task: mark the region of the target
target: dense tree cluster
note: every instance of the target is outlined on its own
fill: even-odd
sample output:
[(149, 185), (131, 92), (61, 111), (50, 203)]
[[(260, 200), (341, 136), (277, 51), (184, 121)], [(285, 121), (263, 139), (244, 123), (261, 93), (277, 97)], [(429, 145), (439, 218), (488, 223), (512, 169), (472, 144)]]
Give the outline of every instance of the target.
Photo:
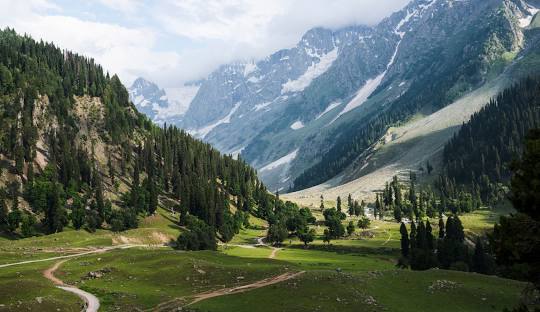
[(472, 116), (471, 120), (463, 125), (460, 130), (447, 144), (444, 149), (444, 173), (439, 182), (438, 186), (447, 198), (457, 198), (462, 189), (459, 185), (464, 185), (473, 194), (485, 202), (498, 200), (501, 196), (499, 183), (508, 182), (511, 176), (511, 171), (507, 164), (522, 153), (524, 139), (529, 130), (540, 127), (540, 77), (526, 79), (501, 93), (480, 111)]
[(266, 219), (269, 221), (269, 228), (267, 236), (267, 242), (279, 245), (286, 239), (291, 236), (296, 236), (306, 245), (314, 240), (315, 236), (314, 230), (309, 228), (308, 224), (314, 224), (316, 220), (309, 209), (310, 208), (303, 208), (299, 209), (297, 205), (289, 201), (285, 202), (279, 200), (279, 196), (275, 196), (274, 207), (270, 212), (270, 217)]
[(325, 209), (323, 214), (325, 219), (325, 224), (328, 228), (329, 234), (332, 239), (337, 239), (343, 237), (345, 234), (345, 228), (341, 222), (346, 219), (346, 215), (343, 212), (339, 211), (335, 208)]
[(540, 130), (536, 129), (531, 131), (527, 137), (524, 151), (521, 159), (513, 163), (511, 167), (514, 173), (511, 183), (511, 194), (510, 198), (514, 207), (519, 213), (501, 217), (499, 223), (495, 225), (490, 241), (501, 273), (505, 276), (524, 280), (532, 282), (536, 288), (540, 289), (540, 209)]
[(439, 228), (438, 239), (436, 239), (431, 225), (429, 221), (411, 222), (409, 233), (406, 226), (403, 222), (400, 227), (401, 239), (401, 255), (398, 265), (405, 267), (409, 266), (414, 270), (425, 270), (436, 267), (447, 269), (465, 271), (472, 271), (484, 274), (494, 274), (494, 262), (493, 257), (487, 251), (481, 238), (479, 238), (474, 246), (474, 253), (470, 252), (468, 247), (465, 242), (464, 230), (461, 221), (457, 215), (448, 217), (445, 224), (441, 217), (439, 221)]

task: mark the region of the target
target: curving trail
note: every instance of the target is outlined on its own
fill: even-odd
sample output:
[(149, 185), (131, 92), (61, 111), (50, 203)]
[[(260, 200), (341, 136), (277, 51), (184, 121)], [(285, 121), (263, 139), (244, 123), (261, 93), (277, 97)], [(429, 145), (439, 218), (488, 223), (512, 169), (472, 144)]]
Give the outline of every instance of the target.
[(64, 282), (55, 276), (54, 277), (54, 272), (65, 262), (70, 259), (66, 259), (57, 262), (51, 267), (43, 271), (43, 276), (53, 282), (56, 286), (58, 288), (75, 294), (85, 301), (85, 307), (84, 311), (89, 312), (97, 312), (100, 306), (99, 299), (92, 294), (75, 287), (64, 284)]
[(385, 245), (391, 240), (392, 236), (391, 232), (385, 229), (384, 232), (386, 232), (388, 234), (388, 238), (386, 240), (382, 245)]
[(54, 276), (54, 272), (65, 262), (72, 258), (78, 257), (91, 254), (102, 253), (117, 249), (126, 249), (136, 247), (156, 247), (158, 246), (130, 244), (124, 244), (126, 245), (121, 245), (106, 247), (70, 255), (60, 256), (42, 259), (24, 261), (0, 265), (0, 268), (2, 268), (19, 265), (56, 260), (62, 260), (57, 262), (51, 267), (43, 271), (43, 276), (53, 282), (58, 288), (75, 294), (85, 301), (85, 305), (86, 307), (84, 311), (89, 312), (97, 312), (100, 306), (99, 299), (94, 295), (73, 286), (67, 285), (61, 280)]
[(148, 311), (170, 311), (178, 308), (179, 307), (185, 307), (199, 302), (205, 300), (216, 297), (241, 293), (249, 291), (271, 285), (292, 279), (306, 272), (304, 270), (299, 272), (289, 272), (279, 275), (271, 277), (248, 284), (240, 286), (220, 289), (201, 293), (191, 296), (177, 298), (160, 304), (154, 308), (153, 308)]
[(278, 248), (272, 247), (272, 251), (271, 253), (268, 257), (268, 259), (274, 259), (278, 251), (282, 249), (280, 248)]
[(52, 257), (50, 258), (23, 261), (19, 262), (4, 264), (0, 265), (0, 268), (8, 267), (13, 266), (32, 263), (43, 262), (55, 260), (66, 259), (97, 253), (101, 253), (109, 251), (116, 249), (126, 249), (134, 247), (147, 247), (150, 245), (144, 245), (127, 244), (123, 245), (120, 245), (108, 247), (101, 248), (89, 251), (69, 255)]
[(201, 301), (215, 297), (234, 294), (245, 292), (282, 282), (287, 280), (292, 279), (306, 272), (304, 270), (299, 272), (289, 272), (276, 276), (257, 281), (253, 283), (241, 286), (233, 287), (198, 294), (192, 297), (194, 299), (187, 305), (191, 305)]

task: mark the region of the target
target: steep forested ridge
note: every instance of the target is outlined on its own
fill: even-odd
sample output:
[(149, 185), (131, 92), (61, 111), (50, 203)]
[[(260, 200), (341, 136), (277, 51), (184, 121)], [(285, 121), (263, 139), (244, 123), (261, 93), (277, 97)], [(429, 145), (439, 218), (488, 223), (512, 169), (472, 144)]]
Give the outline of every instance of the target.
[(443, 161), (444, 173), (440, 185), (445, 193), (452, 192), (456, 184), (463, 184), (479, 190), (484, 201), (494, 196), (494, 184), (509, 181), (511, 174), (509, 163), (516, 158), (523, 152), (524, 140), (529, 130), (540, 127), (540, 78), (536, 76), (524, 80), (504, 91), (480, 111), (472, 116), (471, 120), (463, 125), (458, 133), (445, 145)]
[(0, 230), (20, 235), (19, 226), (29, 231), (21, 235), (32, 235), (34, 230), (50, 233), (59, 232), (71, 221), (76, 229), (83, 227), (92, 230), (102, 227), (120, 230), (137, 226), (137, 216), (154, 213), (160, 202), (160, 197), (165, 197), (178, 204), (170, 208), (198, 218), (212, 229), (224, 232), (231, 228), (227, 223), (236, 222), (230, 217), (229, 200), (234, 199), (239, 210), (251, 211), (268, 209), (274, 205), (274, 199), (257, 179), (255, 171), (243, 161), (224, 156), (209, 145), (194, 139), (182, 130), (167, 126), (159, 128), (135, 110), (126, 90), (116, 75), (111, 77), (91, 59), (60, 49), (50, 43), (38, 42), (27, 36), (19, 36), (11, 29), (0, 31), (0, 180)]

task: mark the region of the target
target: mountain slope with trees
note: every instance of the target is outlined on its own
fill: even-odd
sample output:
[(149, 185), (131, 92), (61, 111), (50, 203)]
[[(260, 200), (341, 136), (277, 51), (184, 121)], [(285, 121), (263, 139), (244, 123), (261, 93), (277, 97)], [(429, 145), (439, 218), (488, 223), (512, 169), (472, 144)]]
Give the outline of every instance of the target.
[(509, 164), (522, 153), (525, 138), (529, 130), (540, 127), (540, 78), (536, 76), (526, 79), (502, 92), (480, 111), (472, 116), (471, 120), (463, 125), (459, 131), (445, 146), (443, 154), (443, 173), (438, 184), (442, 191), (449, 196), (456, 193), (457, 185), (463, 185), (475, 192), (479, 192), (484, 201), (493, 200), (498, 197), (498, 183), (507, 183), (511, 175)]
[[(169, 126), (157, 127), (137, 111), (129, 100), (128, 93), (116, 75), (112, 77), (91, 59), (63, 50), (49, 43), (37, 42), (27, 36), (20, 36), (10, 29), (0, 31), (0, 219), (1, 230), (11, 236), (30, 236), (37, 232), (50, 233), (60, 232), (69, 222), (76, 229), (84, 228), (91, 231), (102, 227), (117, 231), (136, 227), (139, 217), (153, 215), (159, 205), (181, 213), (181, 219), (191, 219), (193, 224), (206, 225), (211, 247), (215, 246), (216, 232), (221, 239), (231, 239), (238, 224), (242, 224), (242, 214), (255, 213), (269, 218), (277, 201), (257, 178), (255, 170), (243, 161), (222, 155), (208, 144), (194, 139), (182, 130)], [(238, 207), (235, 217), (232, 216), (231, 205)]]

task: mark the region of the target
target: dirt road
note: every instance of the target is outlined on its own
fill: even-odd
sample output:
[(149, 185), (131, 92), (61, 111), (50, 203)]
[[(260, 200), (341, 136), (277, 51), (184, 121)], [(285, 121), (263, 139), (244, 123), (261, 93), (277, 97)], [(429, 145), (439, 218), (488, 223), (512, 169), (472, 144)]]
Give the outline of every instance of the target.
[(100, 305), (100, 303), (98, 298), (92, 294), (75, 287), (67, 285), (61, 280), (54, 275), (55, 271), (65, 262), (70, 259), (65, 259), (55, 263), (53, 266), (43, 271), (43, 276), (53, 282), (58, 288), (75, 294), (85, 301), (85, 305), (86, 307), (84, 311), (89, 312), (98, 312)]
[(253, 283), (241, 286), (240, 286), (212, 291), (199, 294), (192, 297), (194, 299), (187, 305), (191, 305), (198, 302), (215, 297), (234, 294), (240, 293), (271, 285), (292, 279), (306, 272), (304, 270), (299, 272), (288, 272), (280, 275), (257, 281)]
[(3, 268), (18, 265), (33, 263), (51, 261), (56, 260), (67, 259), (86, 255), (105, 252), (116, 249), (126, 249), (136, 247), (147, 247), (147, 245), (141, 245), (127, 244), (125, 245), (120, 245), (101, 248), (85, 252), (73, 254), (42, 259), (22, 261), (20, 262), (4, 264), (0, 265), (0, 268)]

